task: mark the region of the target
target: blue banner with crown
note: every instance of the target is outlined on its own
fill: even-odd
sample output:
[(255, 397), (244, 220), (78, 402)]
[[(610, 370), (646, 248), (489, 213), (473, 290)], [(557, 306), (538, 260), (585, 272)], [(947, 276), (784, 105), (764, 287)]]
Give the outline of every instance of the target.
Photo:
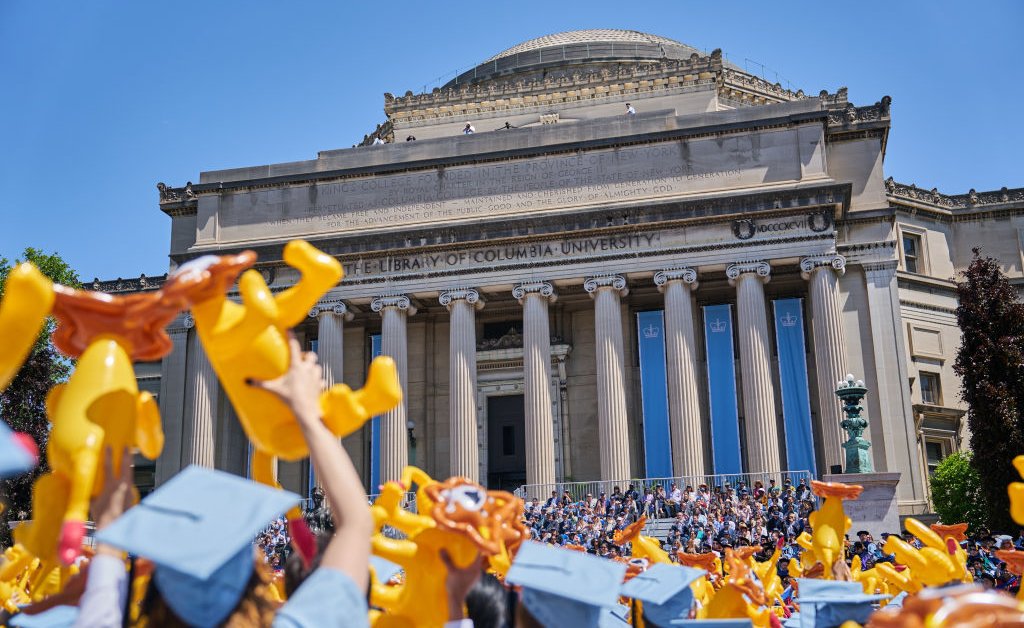
[(737, 474), (742, 472), (742, 460), (741, 456), (736, 387), (735, 362), (731, 313), (731, 305), (703, 306), (706, 346), (713, 463), (715, 474)]
[[(381, 418), (376, 416), (371, 419), (370, 473), (370, 480), (369, 493), (373, 494), (378, 492), (378, 489), (381, 485)], [(381, 355), (382, 347), (382, 337), (379, 333), (371, 336), (371, 360)]]
[(643, 429), (646, 477), (673, 477), (669, 421), (666, 364), (666, 355), (663, 310), (637, 312), (638, 338), (641, 386)]
[(807, 370), (803, 313), (803, 300), (799, 298), (773, 300), (784, 422), (788, 469), (815, 471), (815, 462)]

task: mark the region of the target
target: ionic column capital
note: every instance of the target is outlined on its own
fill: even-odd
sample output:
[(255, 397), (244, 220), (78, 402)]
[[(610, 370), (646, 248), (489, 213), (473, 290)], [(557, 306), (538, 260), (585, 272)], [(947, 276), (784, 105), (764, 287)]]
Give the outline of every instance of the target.
[(586, 279), (584, 283), (584, 289), (590, 294), (592, 298), (603, 288), (608, 288), (617, 291), (623, 297), (628, 294), (628, 289), (626, 279), (620, 275), (603, 275)]
[(354, 316), (348, 309), (347, 305), (341, 301), (326, 301), (318, 303), (311, 308), (308, 314), (310, 318), (317, 318), (325, 314), (330, 314), (340, 316), (347, 322), (352, 320)]
[(552, 284), (545, 281), (536, 281), (534, 282), (527, 282), (521, 283), (515, 286), (512, 291), (513, 296), (522, 304), (527, 295), (536, 294), (552, 302), (557, 299), (557, 295)]
[(735, 285), (740, 276), (744, 274), (755, 274), (766, 284), (770, 279), (771, 268), (768, 262), (764, 261), (741, 261), (730, 265), (726, 270), (726, 275), (729, 281), (730, 285)]
[(396, 309), (406, 311), (407, 315), (414, 315), (417, 310), (412, 304), (410, 298), (406, 295), (390, 295), (375, 297), (371, 302), (371, 310), (380, 314), (389, 309)]
[(184, 315), (181, 322), (182, 327), (180, 329), (184, 331), (187, 331), (193, 328), (196, 322), (190, 312)]
[(823, 255), (810, 256), (802, 258), (800, 262), (801, 275), (806, 281), (812, 275), (813, 271), (830, 267), (840, 276), (845, 273), (846, 259), (842, 255), (836, 254), (827, 254)]
[(450, 310), (453, 303), (460, 300), (464, 300), (478, 310), (484, 307), (485, 301), (481, 299), (478, 291), (474, 289), (464, 288), (460, 288), (442, 292), (439, 296), (439, 300), (440, 304)]
[(678, 281), (688, 286), (691, 290), (695, 290), (699, 285), (696, 269), (684, 267), (683, 268), (669, 269), (656, 272), (654, 276), (654, 282), (660, 292), (664, 292), (667, 286), (671, 282)]

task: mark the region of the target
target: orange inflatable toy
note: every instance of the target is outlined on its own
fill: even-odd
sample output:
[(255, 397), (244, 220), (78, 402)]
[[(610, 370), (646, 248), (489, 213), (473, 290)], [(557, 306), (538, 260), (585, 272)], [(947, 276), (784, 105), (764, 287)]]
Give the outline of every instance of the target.
[(33, 488), (33, 522), (17, 530), (16, 540), (47, 566), (56, 558), (68, 566), (80, 555), (90, 500), (103, 485), (101, 457), (104, 448), (111, 448), (114, 473), (118, 473), (124, 449), (138, 450), (145, 458), (156, 459), (163, 448), (163, 434), (157, 404), (153, 396), (138, 389), (132, 362), (157, 360), (168, 353), (173, 345), (163, 328), (188, 304), (185, 293), (195, 288), (194, 278), (172, 276), (159, 291), (122, 297), (52, 285), (53, 313), (58, 322), (51, 341), (65, 355), (78, 359), (74, 373), (66, 383), (53, 387), (47, 397), (47, 413), (52, 424), (47, 449), (51, 472), (38, 478)]
[[(814, 532), (811, 540), (814, 556), (824, 567), (823, 579), (829, 580), (834, 579), (833, 568), (835, 561), (844, 561), (844, 538), (852, 524), (850, 518), (846, 516), (842, 504), (845, 499), (858, 499), (864, 488), (860, 486), (837, 483), (829, 483), (812, 480), (811, 484), (813, 493), (819, 497), (824, 498), (824, 502), (819, 510), (812, 512), (809, 516), (809, 521)], [(803, 560), (803, 569), (808, 569), (814, 565)]]
[[(403, 471), (402, 482), (387, 482), (372, 508), (376, 532), (372, 538), (373, 553), (402, 567), (406, 573), (403, 583), (397, 586), (388, 586), (373, 579), (371, 586), (371, 605), (384, 610), (370, 612), (371, 625), (383, 627), (442, 626), (448, 618), (445, 588), (446, 569), (439, 552), (445, 549), (456, 566), (465, 568), (482, 554), (491, 562), (491, 569), (502, 575), (501, 566), (509, 562), (528, 533), (521, 521), (523, 502), (506, 491), (490, 491), (466, 478), (454, 477), (439, 484), (418, 468), (408, 467)], [(402, 509), (401, 504), (406, 488), (414, 484), (418, 485), (416, 514)], [(381, 531), (385, 524), (399, 531), (407, 538), (400, 540), (386, 537)]]
[[(241, 424), (254, 449), (251, 466), (253, 480), (276, 487), (276, 460), (297, 461), (310, 455), (305, 440), (292, 413), (280, 399), (271, 393), (248, 385), (248, 380), (271, 380), (281, 376), (288, 370), (290, 358), (288, 331), (304, 320), (317, 301), (344, 277), (340, 263), (303, 240), (294, 240), (284, 247), (283, 260), (302, 275), (292, 287), (273, 295), (260, 273), (249, 268), (257, 261), (255, 253), (248, 251), (232, 256), (199, 258), (181, 266), (177, 274), (206, 278), (189, 296), (195, 327), (208, 358), (235, 410)], [(380, 356), (372, 361), (364, 388), (354, 391), (344, 384), (336, 384), (321, 395), (322, 422), (339, 438), (353, 433), (368, 419), (391, 409), (401, 401), (401, 389), (394, 363), (390, 357)], [(305, 558), (311, 558), (315, 549), (297, 506), (286, 513), (292, 534)], [(237, 277), (241, 304), (228, 299), (226, 293)]]

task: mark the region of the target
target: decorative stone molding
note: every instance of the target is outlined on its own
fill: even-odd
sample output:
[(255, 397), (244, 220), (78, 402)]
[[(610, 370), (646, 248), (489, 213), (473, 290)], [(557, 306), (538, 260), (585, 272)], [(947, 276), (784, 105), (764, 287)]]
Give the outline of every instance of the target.
[(164, 203), (179, 202), (193, 200), (197, 199), (197, 195), (192, 188), (193, 184), (189, 180), (184, 187), (178, 188), (173, 188), (161, 182), (156, 184), (159, 194), (159, 202)]
[(143, 274), (136, 278), (130, 278), (126, 279), (118, 278), (114, 280), (102, 280), (95, 278), (87, 287), (94, 291), (112, 293), (116, 293), (125, 292), (129, 293), (149, 291), (159, 289), (165, 282), (168, 275), (166, 274), (155, 277), (148, 277)]
[(828, 124), (834, 126), (878, 122), (889, 119), (890, 114), (891, 96), (885, 96), (873, 105), (858, 107), (848, 102), (841, 108), (829, 109), (828, 116)]
[(825, 255), (810, 256), (802, 258), (800, 262), (801, 276), (806, 280), (810, 278), (812, 272), (817, 268), (830, 267), (839, 275), (845, 274), (846, 260), (842, 255), (836, 254), (829, 254)]
[(888, 272), (894, 273), (898, 267), (898, 260), (889, 260), (880, 262), (866, 263), (862, 264), (861, 266), (865, 273)]
[(967, 194), (949, 195), (941, 193), (935, 188), (928, 190), (919, 189), (915, 184), (908, 185), (896, 182), (890, 177), (885, 180), (886, 189), (889, 196), (920, 202), (944, 208), (953, 209), (972, 208), (982, 206), (1024, 202), (1024, 188), (1017, 188), (1011, 189), (1004, 187), (997, 191), (979, 192), (971, 188)]
[(452, 303), (459, 300), (464, 300), (477, 309), (481, 309), (485, 303), (483, 299), (481, 299), (478, 291), (474, 289), (454, 289), (443, 292), (439, 295), (439, 301), (441, 305), (450, 310)]
[(524, 282), (514, 287), (512, 291), (513, 297), (521, 303), (528, 294), (537, 294), (553, 302), (557, 299), (557, 295), (552, 284), (544, 281), (536, 282)]
[(406, 310), (408, 315), (413, 315), (417, 312), (415, 306), (413, 306), (409, 297), (405, 295), (376, 296), (371, 302), (371, 308), (373, 312), (381, 313), (386, 309), (393, 308), (402, 310)]
[(654, 282), (660, 292), (664, 292), (665, 288), (669, 282), (678, 281), (688, 284), (691, 290), (696, 290), (699, 285), (697, 271), (692, 268), (685, 267), (674, 269), (668, 269), (656, 272), (654, 276)]
[(726, 275), (729, 281), (730, 285), (734, 285), (742, 274), (752, 273), (757, 275), (763, 282), (767, 283), (770, 279), (771, 268), (767, 261), (743, 261), (729, 265), (726, 270)]
[(332, 314), (342, 316), (345, 321), (351, 321), (354, 317), (344, 302), (340, 301), (326, 301), (317, 304), (311, 308), (308, 314), (310, 318), (316, 318), (323, 314)]
[(584, 288), (592, 297), (602, 288), (610, 288), (619, 292), (621, 297), (628, 295), (628, 291), (626, 279), (620, 275), (603, 275), (589, 278), (584, 283)]

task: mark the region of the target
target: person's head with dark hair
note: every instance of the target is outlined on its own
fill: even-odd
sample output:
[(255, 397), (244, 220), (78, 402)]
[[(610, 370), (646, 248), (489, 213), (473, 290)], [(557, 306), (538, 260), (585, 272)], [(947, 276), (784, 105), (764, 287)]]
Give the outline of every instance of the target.
[(485, 573), (477, 582), (469, 592), (465, 600), (468, 618), (471, 619), (475, 628), (505, 628), (511, 625), (511, 619), (508, 614), (508, 590), (493, 575)]
[(290, 598), (293, 594), (311, 573), (319, 567), (323, 553), (331, 539), (331, 535), (327, 533), (321, 533), (316, 536), (317, 550), (316, 555), (310, 563), (308, 569), (304, 564), (302, 557), (298, 552), (292, 552), (284, 563), (284, 584), (286, 596)]

